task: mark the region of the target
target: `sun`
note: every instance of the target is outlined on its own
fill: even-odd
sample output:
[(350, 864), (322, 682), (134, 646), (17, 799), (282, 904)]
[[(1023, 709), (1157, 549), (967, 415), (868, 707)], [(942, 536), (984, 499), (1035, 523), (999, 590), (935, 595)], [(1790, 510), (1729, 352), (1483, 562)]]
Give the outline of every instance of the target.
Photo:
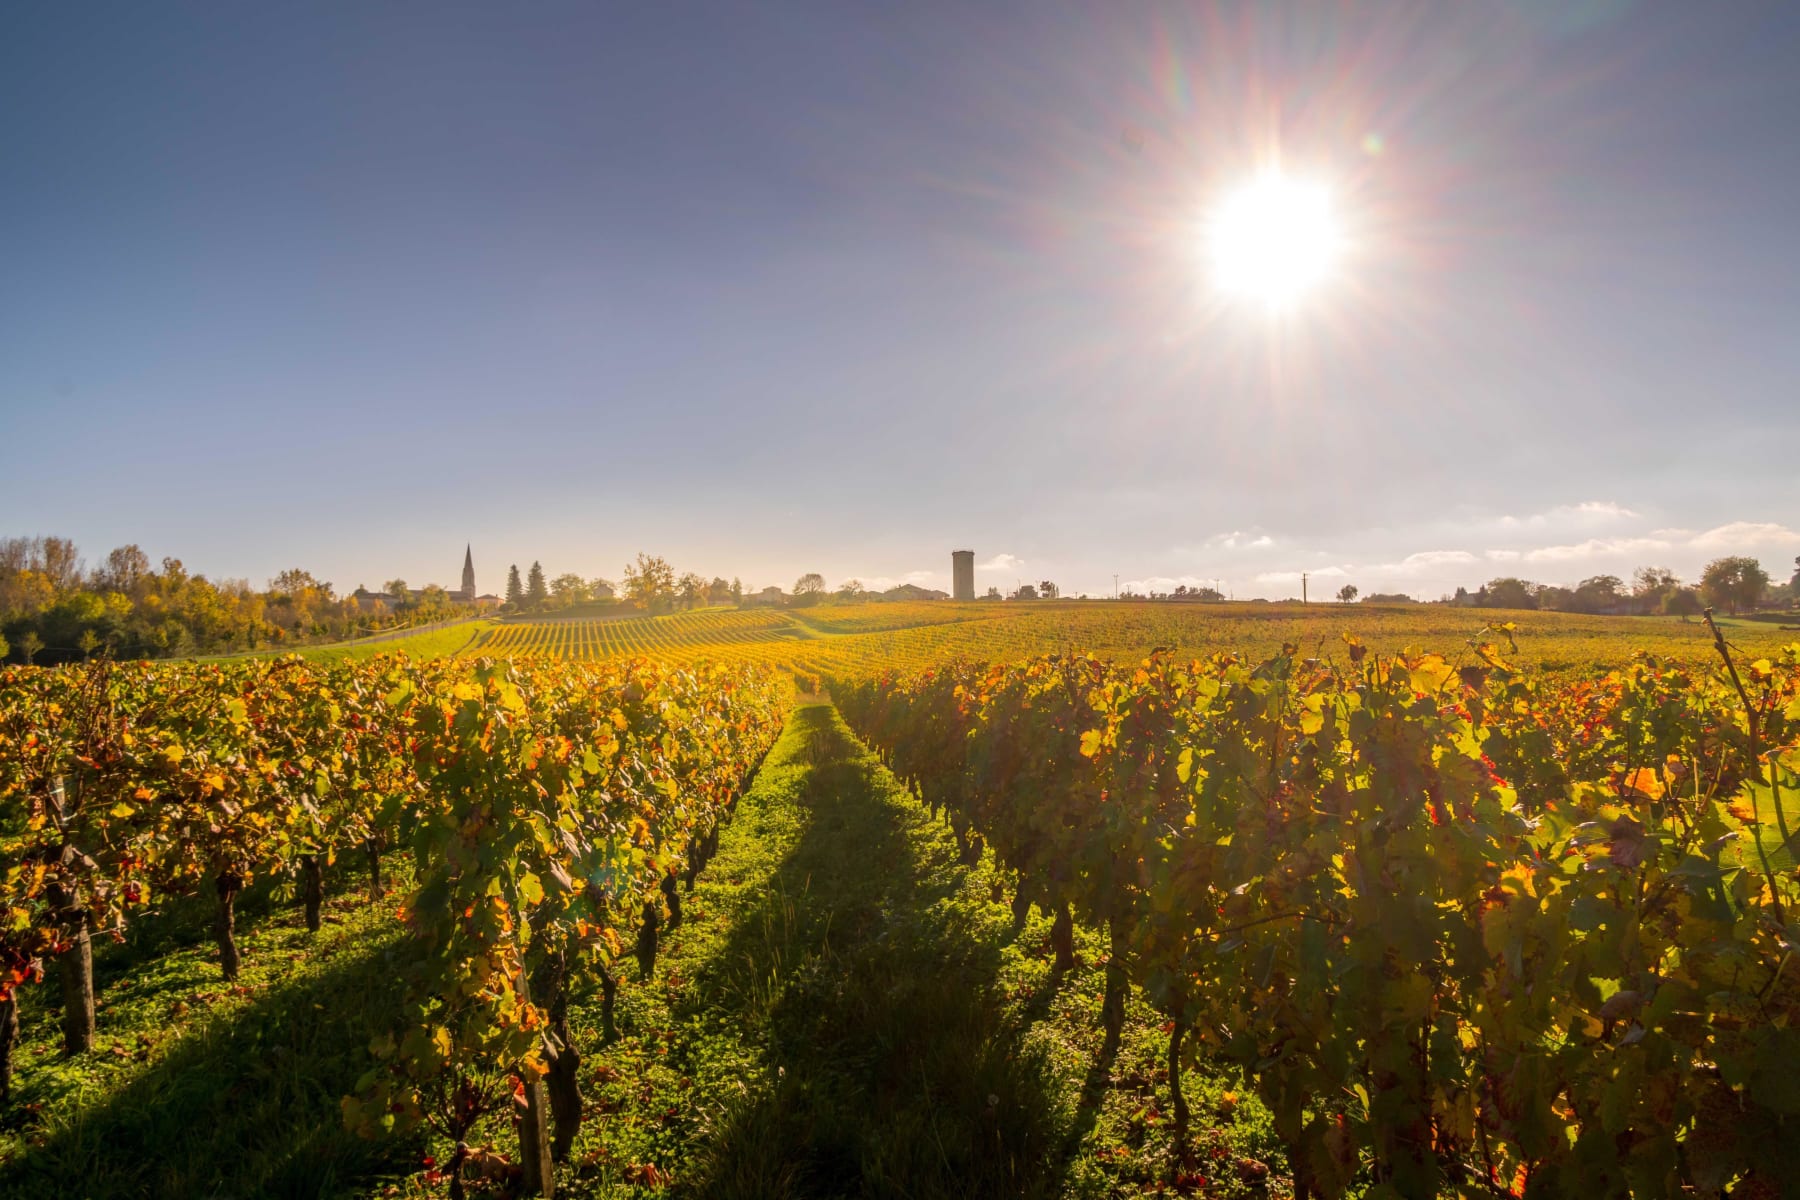
[(1272, 170), (1245, 183), (1223, 198), (1206, 223), (1205, 248), (1215, 287), (1227, 295), (1264, 304), (1271, 310), (1288, 310), (1333, 276), (1342, 253), (1344, 241), (1331, 191), (1322, 184), (1292, 178)]

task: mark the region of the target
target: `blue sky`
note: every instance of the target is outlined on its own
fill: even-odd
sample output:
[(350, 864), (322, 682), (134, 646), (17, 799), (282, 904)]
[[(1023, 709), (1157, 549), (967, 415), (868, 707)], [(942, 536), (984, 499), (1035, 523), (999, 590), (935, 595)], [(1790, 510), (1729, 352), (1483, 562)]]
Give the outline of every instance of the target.
[[(92, 559), (127, 541), (217, 577), (265, 578), (298, 564), (338, 584), (454, 581), (466, 541), (489, 588), (510, 561), (612, 577), (641, 548), (689, 569), (785, 586), (800, 572), (947, 586), (950, 548), (975, 547), (983, 585), (1052, 577), (1073, 594), (1128, 582), (1220, 581), (1237, 596), (1294, 594), (1298, 577), (1434, 596), (1506, 572), (1559, 583), (1655, 562), (1691, 576), (1718, 553), (1753, 552), (1778, 569), (1800, 552), (1794, 469), (1800, 405), (1800, 6), (1487, 1), (1467, 4), (1053, 4), (13, 5), (0, 21), (0, 533), (74, 536)], [(1333, 282), (1281, 319), (1214, 296), (1198, 248), (1208, 206), (1275, 157), (1336, 194), (1350, 247)]]

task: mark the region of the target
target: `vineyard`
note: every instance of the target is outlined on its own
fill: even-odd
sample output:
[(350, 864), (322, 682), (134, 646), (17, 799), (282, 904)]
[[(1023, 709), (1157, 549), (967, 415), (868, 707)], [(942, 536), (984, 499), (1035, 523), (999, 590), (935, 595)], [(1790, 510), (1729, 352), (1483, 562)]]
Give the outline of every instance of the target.
[(65, 1054), (88, 1053), (97, 1038), (92, 939), (125, 938), (133, 916), (165, 897), (208, 896), (223, 980), (240, 977), (236, 900), (262, 876), (286, 876), (300, 892), (308, 929), (320, 929), (326, 866), (350, 854), (366, 862), (370, 893), (381, 898), (384, 852), (404, 850), (412, 886), (396, 917), (408, 931), (404, 1023), (374, 1038), (370, 1069), (342, 1106), (346, 1124), (374, 1135), (425, 1127), (455, 1146), (444, 1171), (459, 1195), (470, 1133), (485, 1120), (520, 1107), (519, 1168), (546, 1188), (552, 1154), (564, 1154), (582, 1120), (578, 1053), (565, 1016), (570, 977), (591, 971), (611, 995), (622, 959), (652, 970), (662, 923), (680, 920), (680, 880), (702, 868), (728, 811), (778, 731), (786, 694), (772, 679), (741, 668), (664, 669), (639, 661), (606, 668), (388, 663), (323, 670), (289, 659), (225, 669), (137, 667), (7, 673), (0, 681), (0, 795), (7, 803), (4, 834), (6, 926), (0, 952), (0, 1098), (10, 1098), (19, 1002), (54, 962)]
[(1447, 1189), (1517, 1195), (1781, 1194), (1800, 1171), (1794, 1122), (1800, 1119), (1800, 978), (1793, 966), (1796, 828), (1800, 828), (1800, 646), (1724, 681), (1696, 677), (1647, 657), (1592, 684), (1549, 688), (1514, 674), (1492, 644), (1460, 671), (1438, 655), (1379, 656), (1350, 640), (1345, 669), (1287, 651), (1259, 662), (1222, 654), (1203, 664), (1156, 656), (1139, 667), (1068, 655), (833, 687), (850, 721), (978, 854), (984, 841), (1017, 879), (1017, 900), (1054, 911), (1061, 958), (1076, 916), (1108, 932), (1105, 1024), (1115, 1040), (1132, 987), (1165, 1015), (1175, 1147), (1186, 1146), (1190, 1119), (1180, 1074), (1198, 1054), (1235, 1065), (1269, 1107), (1292, 1169), (1294, 1195), (1436, 1195)]
[[(805, 675), (853, 678), (893, 670), (920, 670), (951, 660), (1006, 661), (1077, 648), (1105, 659), (1137, 659), (1158, 650), (1201, 658), (1222, 649), (1263, 658), (1290, 644), (1328, 655), (1344, 631), (1353, 631), (1372, 647), (1393, 653), (1407, 648), (1462, 648), (1482, 622), (1468, 610), (1426, 606), (1373, 609), (1361, 606), (1111, 604), (1087, 602), (979, 603), (921, 602), (869, 604), (839, 608), (723, 610), (626, 619), (567, 621), (540, 619), (499, 624), (462, 649), (464, 655), (546, 656), (589, 661), (647, 655), (678, 663), (704, 660), (746, 662)], [(1601, 670), (1640, 650), (1677, 663), (1704, 664), (1715, 659), (1711, 636), (1703, 623), (1532, 612), (1507, 615), (1519, 634), (1517, 666), (1558, 673)], [(1743, 622), (1729, 628), (1735, 644), (1754, 657), (1776, 653), (1796, 635), (1779, 627)]]
[(1533, 615), (1484, 629), (1452, 610), (927, 603), (492, 624), (457, 655), (7, 669), (0, 691), (0, 1189), (59, 1196), (78, 1173), (92, 1195), (838, 1194), (891, 1187), (913, 1195), (1775, 1196), (1800, 1176), (1800, 982), (1792, 956), (1800, 897), (1800, 646), (1777, 628)]

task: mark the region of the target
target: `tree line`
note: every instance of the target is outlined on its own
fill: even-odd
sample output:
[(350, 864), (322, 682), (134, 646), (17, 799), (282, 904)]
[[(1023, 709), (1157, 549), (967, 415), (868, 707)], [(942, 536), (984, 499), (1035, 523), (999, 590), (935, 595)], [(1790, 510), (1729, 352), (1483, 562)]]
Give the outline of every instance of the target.
[(515, 563), (508, 568), (503, 611), (517, 613), (560, 611), (586, 604), (610, 604), (660, 612), (742, 602), (744, 589), (740, 579), (709, 578), (691, 571), (678, 575), (665, 558), (640, 552), (635, 561), (626, 565), (620, 582), (601, 577), (586, 579), (572, 572), (548, 579), (540, 562), (534, 561), (523, 576)]
[(243, 579), (212, 580), (189, 571), (179, 558), (164, 557), (158, 565), (135, 543), (117, 547), (90, 570), (73, 540), (47, 536), (0, 538), (0, 661), (55, 664), (104, 655), (121, 658), (159, 658), (273, 648), (338, 640), (397, 626), (459, 615), (463, 610), (439, 588), (387, 611), (369, 612), (303, 568), (284, 570), (259, 589)]
[[(824, 576), (814, 571), (800, 575), (788, 592), (773, 587), (762, 592), (748, 592), (740, 579), (687, 571), (680, 573), (662, 556), (641, 552), (625, 566), (618, 582), (602, 577), (586, 579), (574, 572), (548, 578), (540, 562), (534, 560), (523, 575), (516, 563), (508, 568), (503, 613), (545, 613), (563, 611), (582, 605), (610, 605), (657, 613), (728, 604), (739, 608), (748, 603), (801, 607), (833, 603), (844, 604), (891, 600), (907, 600), (944, 594), (908, 585), (876, 592), (854, 577), (829, 590)], [(1019, 598), (1055, 597), (1059, 594), (1054, 582), (1022, 587)], [(990, 588), (991, 598), (1000, 599), (999, 592)]]
[(1800, 603), (1800, 556), (1796, 556), (1793, 577), (1784, 583), (1775, 582), (1756, 557), (1726, 556), (1708, 563), (1697, 582), (1688, 585), (1667, 567), (1638, 568), (1629, 584), (1615, 575), (1598, 575), (1584, 580), (1572, 588), (1538, 583), (1515, 577), (1496, 577), (1473, 593), (1460, 588), (1446, 602), (1474, 607), (1543, 610), (1596, 614), (1692, 616), (1709, 606), (1736, 614), (1764, 607), (1784, 607)]

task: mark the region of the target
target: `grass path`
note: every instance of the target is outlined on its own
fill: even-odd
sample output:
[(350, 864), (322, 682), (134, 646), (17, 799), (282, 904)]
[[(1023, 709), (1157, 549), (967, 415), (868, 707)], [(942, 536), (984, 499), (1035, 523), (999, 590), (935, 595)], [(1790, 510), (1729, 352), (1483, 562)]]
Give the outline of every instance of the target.
[[(993, 862), (963, 865), (953, 838), (850, 733), (831, 706), (798, 708), (735, 813), (647, 981), (632, 972), (618, 994), (618, 1040), (602, 1044), (598, 988), (591, 980), (571, 1007), (587, 1112), (570, 1161), (558, 1171), (561, 1195), (803, 1199), (814, 1197), (1112, 1197), (1156, 1191), (1168, 1175), (1167, 1092), (1157, 1017), (1134, 1004), (1117, 1057), (1101, 1060), (1099, 937), (1077, 930), (1078, 967), (1060, 977), (1052, 971), (1048, 921), (1036, 913), (1017, 924)], [(49, 986), (30, 994), (18, 1073), (22, 1101), (0, 1119), (0, 1195), (59, 1197), (443, 1197), (428, 1160), (446, 1161), (448, 1148), (410, 1139), (363, 1143), (342, 1130), (337, 1103), (369, 1065), (369, 1036), (397, 1020), (396, 957), (404, 952), (390, 908), (347, 895), (329, 902), (326, 930), (308, 936), (291, 906), (264, 894), (244, 914), (245, 975), (238, 988), (224, 986), (199, 913), (170, 912), (164, 931), (142, 930), (98, 959), (100, 1051), (74, 1063), (58, 1059)], [(1274, 1153), (1267, 1119), (1253, 1103), (1222, 1104), (1223, 1081), (1190, 1070), (1186, 1080), (1202, 1167), (1180, 1190), (1216, 1196), (1281, 1194), (1240, 1184), (1237, 1164)], [(498, 1124), (478, 1136), (511, 1153), (513, 1134)]]
[[(1098, 937), (1082, 934), (1079, 968), (1060, 979), (1052, 973), (1048, 921), (1035, 913), (1017, 930), (991, 863), (961, 865), (953, 838), (850, 733), (832, 707), (798, 709), (724, 836), (650, 985), (621, 992), (621, 1040), (584, 1063), (595, 1111), (575, 1154), (574, 1195), (641, 1195), (646, 1183), (695, 1197), (1097, 1197), (1139, 1193), (1167, 1173), (1161, 1036), (1148, 1010), (1133, 1008), (1117, 1060), (1100, 1064)], [(1210, 1195), (1237, 1193), (1236, 1162), (1273, 1150), (1266, 1119), (1249, 1102), (1220, 1117), (1223, 1082), (1195, 1074), (1187, 1082)], [(577, 1021), (597, 1030), (597, 1005), (576, 1011)]]

